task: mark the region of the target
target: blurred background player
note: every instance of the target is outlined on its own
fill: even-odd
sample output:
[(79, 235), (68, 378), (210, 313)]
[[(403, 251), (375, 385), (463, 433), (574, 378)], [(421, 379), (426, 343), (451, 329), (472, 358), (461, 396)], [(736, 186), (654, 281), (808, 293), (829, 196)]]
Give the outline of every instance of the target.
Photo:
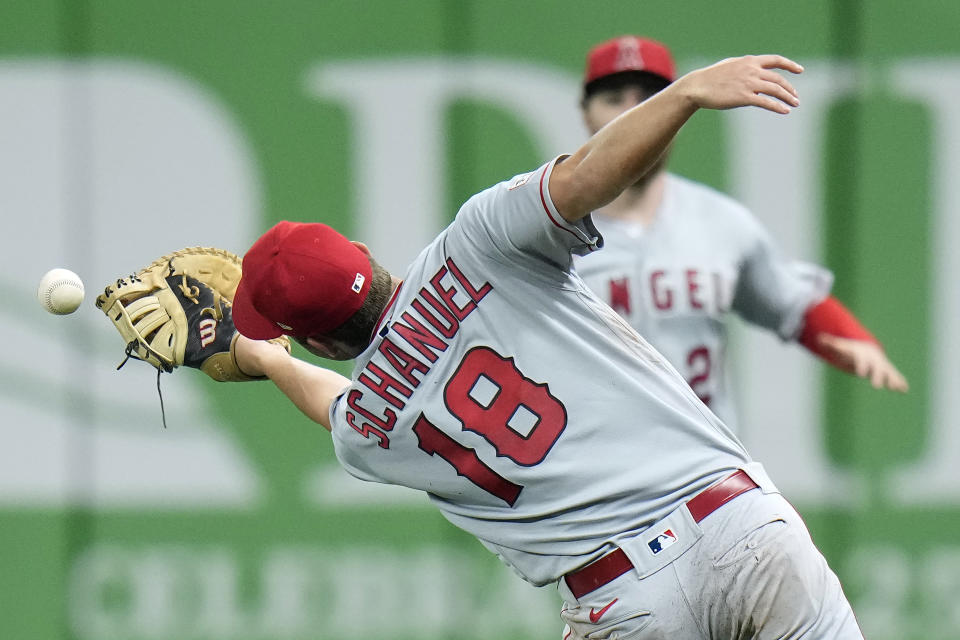
[[(736, 429), (736, 412), (726, 371), (727, 311), (732, 311), (748, 322), (773, 331), (783, 340), (794, 340), (839, 369), (870, 380), (873, 387), (907, 391), (907, 381), (887, 357), (879, 341), (830, 293), (833, 277), (829, 271), (816, 265), (790, 261), (781, 255), (767, 232), (744, 206), (713, 189), (666, 171), (666, 153), (649, 173), (605, 207), (593, 213), (593, 220), (605, 239), (605, 250), (577, 259), (577, 270), (588, 285), (671, 362), (705, 403), (727, 424)], [(586, 126), (591, 135), (624, 112), (668, 86), (675, 78), (675, 66), (669, 49), (655, 40), (625, 35), (596, 45), (588, 52), (581, 106)]]

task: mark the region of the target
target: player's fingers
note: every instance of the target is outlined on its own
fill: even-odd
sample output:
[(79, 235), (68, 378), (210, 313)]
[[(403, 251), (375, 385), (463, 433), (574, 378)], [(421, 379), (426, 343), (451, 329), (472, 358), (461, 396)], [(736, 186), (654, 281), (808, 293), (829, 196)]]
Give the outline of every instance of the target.
[(903, 378), (892, 377), (887, 381), (886, 388), (890, 390), (902, 393), (906, 393), (909, 389), (909, 386)]
[(787, 78), (776, 72), (768, 70), (762, 70), (759, 76), (761, 80), (778, 85), (787, 91), (795, 100), (794, 106), (799, 105), (799, 95), (797, 91)]
[(799, 99), (788, 91), (785, 87), (773, 82), (760, 82), (756, 88), (756, 92), (763, 94), (776, 99), (792, 107), (799, 106)]
[(791, 113), (791, 107), (778, 100), (759, 94), (754, 94), (756, 95), (747, 101), (748, 104), (776, 113), (784, 115)]
[(882, 366), (873, 366), (870, 371), (869, 377), (871, 385), (876, 389), (881, 389), (885, 387), (888, 372)]
[(804, 69), (802, 65), (784, 56), (776, 54), (763, 54), (754, 56), (757, 62), (762, 68), (769, 69), (781, 69), (796, 74), (802, 73)]
[(890, 368), (889, 378), (887, 386), (888, 389), (905, 393), (909, 390), (909, 385), (905, 377), (893, 365), (888, 363)]
[(871, 376), (871, 382), (875, 388), (879, 389), (884, 388), (895, 391), (906, 392), (908, 387), (905, 379), (899, 371), (887, 360), (884, 358), (877, 363)]

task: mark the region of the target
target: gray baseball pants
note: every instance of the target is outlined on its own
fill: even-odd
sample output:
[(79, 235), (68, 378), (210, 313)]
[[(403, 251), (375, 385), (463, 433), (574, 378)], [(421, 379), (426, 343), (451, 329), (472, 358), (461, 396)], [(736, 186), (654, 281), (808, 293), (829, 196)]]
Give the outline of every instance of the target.
[(694, 542), (681, 548), (673, 559), (659, 567), (643, 560), (648, 541), (639, 536), (635, 545), (622, 545), (636, 568), (578, 599), (573, 596), (563, 579), (557, 584), (564, 604), (561, 616), (566, 623), (563, 640), (788, 640), (864, 640), (839, 581), (813, 543), (800, 516), (780, 494), (756, 489), (734, 498), (696, 524), (689, 518), (673, 518), (668, 528), (680, 539), (694, 537)]

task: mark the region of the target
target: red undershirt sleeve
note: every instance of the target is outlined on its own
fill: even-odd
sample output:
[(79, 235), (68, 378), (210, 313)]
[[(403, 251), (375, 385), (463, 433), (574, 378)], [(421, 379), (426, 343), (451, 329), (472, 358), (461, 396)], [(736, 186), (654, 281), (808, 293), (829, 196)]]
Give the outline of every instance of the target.
[(803, 329), (797, 341), (809, 350), (822, 358), (829, 359), (819, 345), (816, 339), (819, 333), (823, 333), (849, 339), (868, 341), (882, 346), (878, 340), (868, 331), (848, 309), (833, 296), (829, 296), (822, 301), (810, 307), (805, 313)]

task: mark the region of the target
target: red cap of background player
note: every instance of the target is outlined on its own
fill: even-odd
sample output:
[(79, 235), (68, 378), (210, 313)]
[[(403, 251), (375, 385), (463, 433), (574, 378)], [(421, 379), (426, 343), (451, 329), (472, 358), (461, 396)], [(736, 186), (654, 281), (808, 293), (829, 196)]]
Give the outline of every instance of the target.
[(584, 81), (584, 85), (606, 76), (627, 71), (642, 71), (654, 74), (671, 82), (675, 81), (675, 66), (669, 49), (661, 43), (654, 40), (632, 36), (622, 36), (598, 44), (588, 52)]
[(269, 339), (285, 335), (301, 337), (327, 333), (339, 327), (357, 311), (366, 299), (372, 280), (372, 270), (369, 258), (345, 237), (327, 225), (316, 223), (298, 223), (283, 221), (274, 226), (258, 239), (243, 258), (241, 279), (233, 301), (233, 320), (238, 332), (252, 339)]

